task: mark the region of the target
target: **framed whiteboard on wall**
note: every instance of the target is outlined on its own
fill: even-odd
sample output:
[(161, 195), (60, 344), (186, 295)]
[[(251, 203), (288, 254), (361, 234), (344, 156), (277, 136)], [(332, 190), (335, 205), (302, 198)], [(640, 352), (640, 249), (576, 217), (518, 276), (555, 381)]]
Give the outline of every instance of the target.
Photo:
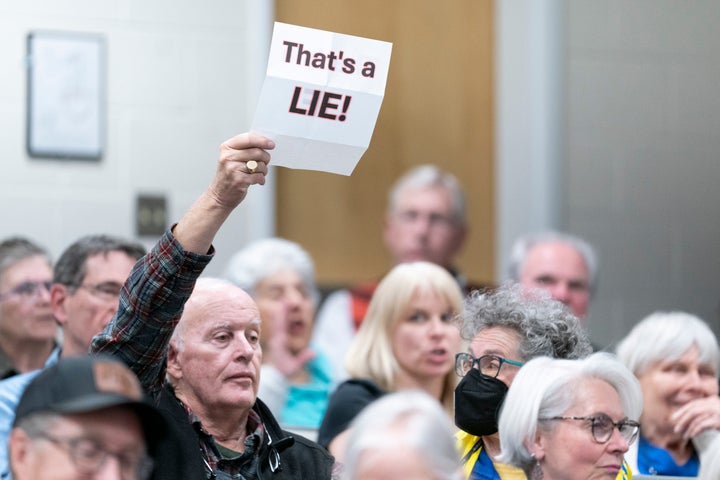
[(103, 154), (105, 135), (105, 97), (106, 93), (105, 58), (105, 41), (103, 36), (98, 34), (43, 31), (35, 31), (28, 34), (27, 43), (27, 151), (31, 157), (99, 160)]

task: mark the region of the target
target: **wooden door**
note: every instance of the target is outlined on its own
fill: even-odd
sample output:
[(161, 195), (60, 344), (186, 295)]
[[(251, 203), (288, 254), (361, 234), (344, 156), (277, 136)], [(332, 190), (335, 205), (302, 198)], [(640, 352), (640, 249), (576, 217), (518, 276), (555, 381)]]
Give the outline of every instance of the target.
[(277, 235), (298, 242), (310, 252), (316, 262), (318, 279), (321, 284), (332, 285), (377, 278), (387, 271), (390, 261), (381, 241), (382, 223), (389, 187), (406, 170), (417, 164), (434, 163), (459, 177), (467, 197), (470, 232), (457, 265), (471, 280), (488, 283), (494, 280), (493, 55), (493, 1), (487, 0), (276, 0), (276, 17), (278, 21), (392, 42), (393, 48), (385, 97), (370, 146), (351, 176), (347, 177), (319, 172), (277, 169)]

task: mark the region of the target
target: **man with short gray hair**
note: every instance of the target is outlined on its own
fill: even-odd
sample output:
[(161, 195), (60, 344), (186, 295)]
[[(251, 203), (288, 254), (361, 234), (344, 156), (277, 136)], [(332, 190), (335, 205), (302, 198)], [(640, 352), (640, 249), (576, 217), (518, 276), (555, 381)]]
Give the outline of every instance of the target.
[(523, 235), (516, 240), (512, 248), (509, 269), (510, 279), (527, 287), (536, 287), (549, 291), (552, 297), (567, 305), (578, 318), (583, 319), (587, 316), (590, 301), (595, 291), (597, 283), (597, 256), (593, 247), (587, 242), (579, 237), (570, 234), (551, 231)]

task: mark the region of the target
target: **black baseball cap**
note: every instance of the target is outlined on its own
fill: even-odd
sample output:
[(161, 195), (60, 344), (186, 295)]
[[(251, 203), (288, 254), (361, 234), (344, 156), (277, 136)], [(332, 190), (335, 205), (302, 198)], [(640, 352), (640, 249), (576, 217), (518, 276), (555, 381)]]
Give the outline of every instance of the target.
[(61, 414), (86, 413), (117, 406), (127, 406), (136, 412), (141, 422), (145, 435), (149, 452), (152, 454), (159, 442), (168, 432), (168, 425), (163, 415), (147, 400), (136, 376), (124, 363), (107, 356), (82, 356), (61, 359), (55, 364), (43, 370), (29, 383), (18, 404), (13, 426), (29, 415), (42, 412), (51, 412)]

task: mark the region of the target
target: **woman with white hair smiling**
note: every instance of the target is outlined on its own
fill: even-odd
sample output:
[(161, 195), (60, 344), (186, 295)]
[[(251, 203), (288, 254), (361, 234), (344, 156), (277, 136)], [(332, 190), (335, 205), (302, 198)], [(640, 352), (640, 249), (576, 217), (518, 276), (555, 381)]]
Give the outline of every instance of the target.
[(639, 442), (626, 456), (635, 473), (657, 475), (680, 476), (697, 476), (703, 459), (703, 450), (720, 431), (720, 400), (718, 386), (718, 372), (720, 356), (717, 340), (711, 329), (698, 317), (682, 312), (655, 312), (639, 322), (619, 344), (617, 348), (618, 357), (638, 378), (643, 391), (644, 403)]
[(319, 293), (316, 287), (313, 262), (309, 254), (296, 243), (280, 238), (265, 238), (252, 243), (232, 256), (224, 276), (252, 296), (258, 307), (261, 318), (261, 336), (260, 341), (263, 351), (262, 379), (258, 395), (279, 418), (281, 423), (288, 428), (317, 429), (326, 410), (329, 393), (334, 385), (332, 365), (324, 354), (310, 345)]
[(546, 357), (539, 357), (529, 361), (517, 374), (508, 392), (500, 414), (499, 425), (501, 453), (496, 460), (522, 468), (528, 479), (565, 480), (598, 478), (615, 479), (624, 467), (623, 456), (637, 436), (639, 424), (636, 420), (642, 410), (642, 395), (638, 382), (629, 370), (612, 355), (607, 353), (597, 353), (580, 360), (553, 359)]

